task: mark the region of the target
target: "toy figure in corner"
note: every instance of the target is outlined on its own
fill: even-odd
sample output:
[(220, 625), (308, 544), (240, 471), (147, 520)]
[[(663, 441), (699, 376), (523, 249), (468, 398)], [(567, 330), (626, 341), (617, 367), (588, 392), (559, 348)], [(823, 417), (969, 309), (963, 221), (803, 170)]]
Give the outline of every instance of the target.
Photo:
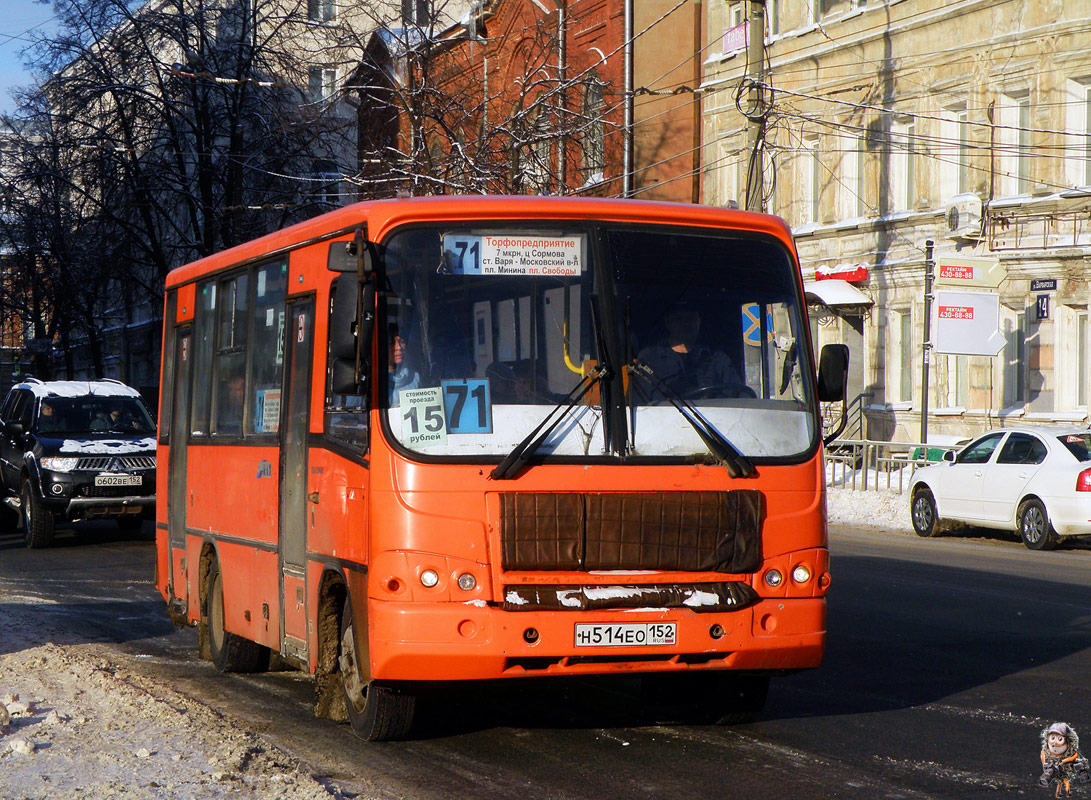
[(1077, 733), (1067, 723), (1057, 722), (1044, 729), (1041, 734), (1042, 749), (1041, 756), (1043, 771), (1039, 782), (1041, 786), (1047, 787), (1052, 783), (1056, 784), (1055, 797), (1071, 797), (1071, 782), (1086, 783), (1091, 780), (1091, 769), (1087, 758), (1081, 757), (1078, 751), (1079, 741)]

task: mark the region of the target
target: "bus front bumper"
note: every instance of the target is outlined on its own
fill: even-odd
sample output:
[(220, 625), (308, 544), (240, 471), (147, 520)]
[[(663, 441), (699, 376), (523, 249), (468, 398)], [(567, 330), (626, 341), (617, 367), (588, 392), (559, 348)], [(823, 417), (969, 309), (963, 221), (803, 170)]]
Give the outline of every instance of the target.
[[(687, 609), (643, 609), (584, 612), (507, 612), (489, 605), (468, 603), (401, 603), (371, 599), (369, 605), (371, 678), (387, 680), (474, 680), (537, 675), (595, 674), (724, 669), (755, 671), (788, 671), (817, 667), (821, 663), (825, 641), (825, 598), (765, 599), (745, 609), (723, 613), (696, 613)], [(589, 645), (585, 627), (577, 637), (577, 625), (610, 626), (675, 622), (672, 645)]]

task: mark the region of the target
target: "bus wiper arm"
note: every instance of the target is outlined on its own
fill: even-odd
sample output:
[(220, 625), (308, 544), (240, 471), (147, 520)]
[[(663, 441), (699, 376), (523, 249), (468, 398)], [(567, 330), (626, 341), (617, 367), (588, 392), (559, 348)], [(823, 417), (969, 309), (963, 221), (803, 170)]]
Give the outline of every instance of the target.
[(630, 365), (633, 371), (646, 378), (653, 387), (674, 406), (697, 433), (711, 453), (723, 463), (731, 478), (748, 477), (754, 472), (754, 465), (707, 421), (701, 413), (658, 377), (646, 363), (634, 357)]
[(566, 412), (578, 403), (596, 383), (609, 376), (609, 371), (600, 364), (591, 369), (571, 391), (546, 416), (491, 472), (490, 477), (495, 480), (504, 480), (512, 478), (527, 462), (529, 458), (544, 442), (565, 416)]

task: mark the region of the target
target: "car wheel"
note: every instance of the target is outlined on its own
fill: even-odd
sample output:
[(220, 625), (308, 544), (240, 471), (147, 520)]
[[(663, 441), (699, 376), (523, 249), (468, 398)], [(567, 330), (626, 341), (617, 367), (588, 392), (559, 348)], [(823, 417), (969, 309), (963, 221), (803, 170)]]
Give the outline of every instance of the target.
[(41, 548), (48, 547), (53, 541), (55, 530), (55, 520), (53, 512), (44, 506), (37, 496), (29, 480), (23, 482), (21, 502), (25, 541), (28, 548)]
[(217, 561), (213, 560), (209, 576), (209, 592), (207, 602), (207, 621), (210, 652), (212, 660), (219, 671), (244, 673), (261, 671), (268, 667), (269, 655), (268, 648), (245, 638), (226, 631), (224, 619), (224, 602), (222, 574)]
[(341, 633), (339, 666), (349, 724), (356, 735), (367, 741), (385, 741), (403, 739), (409, 734), (415, 710), (415, 696), (406, 686), (391, 682), (370, 681), (365, 685), (360, 676), (350, 600), (346, 599), (341, 621)]
[(1019, 508), (1017, 517), (1020, 535), (1025, 546), (1030, 549), (1042, 551), (1054, 549), (1059, 541), (1044, 506), (1038, 499), (1031, 499), (1024, 502)]
[(933, 537), (937, 531), (938, 517), (934, 497), (928, 488), (922, 487), (915, 490), (913, 496), (911, 504), (911, 513), (914, 530), (920, 537)]

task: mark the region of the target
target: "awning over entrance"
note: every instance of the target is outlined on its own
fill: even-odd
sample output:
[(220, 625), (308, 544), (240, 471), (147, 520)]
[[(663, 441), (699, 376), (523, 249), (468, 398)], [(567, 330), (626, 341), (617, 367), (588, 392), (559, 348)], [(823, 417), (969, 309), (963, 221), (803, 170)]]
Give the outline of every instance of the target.
[(807, 303), (820, 303), (832, 309), (845, 308), (866, 308), (873, 305), (872, 299), (867, 295), (845, 280), (804, 281), (804, 289)]

